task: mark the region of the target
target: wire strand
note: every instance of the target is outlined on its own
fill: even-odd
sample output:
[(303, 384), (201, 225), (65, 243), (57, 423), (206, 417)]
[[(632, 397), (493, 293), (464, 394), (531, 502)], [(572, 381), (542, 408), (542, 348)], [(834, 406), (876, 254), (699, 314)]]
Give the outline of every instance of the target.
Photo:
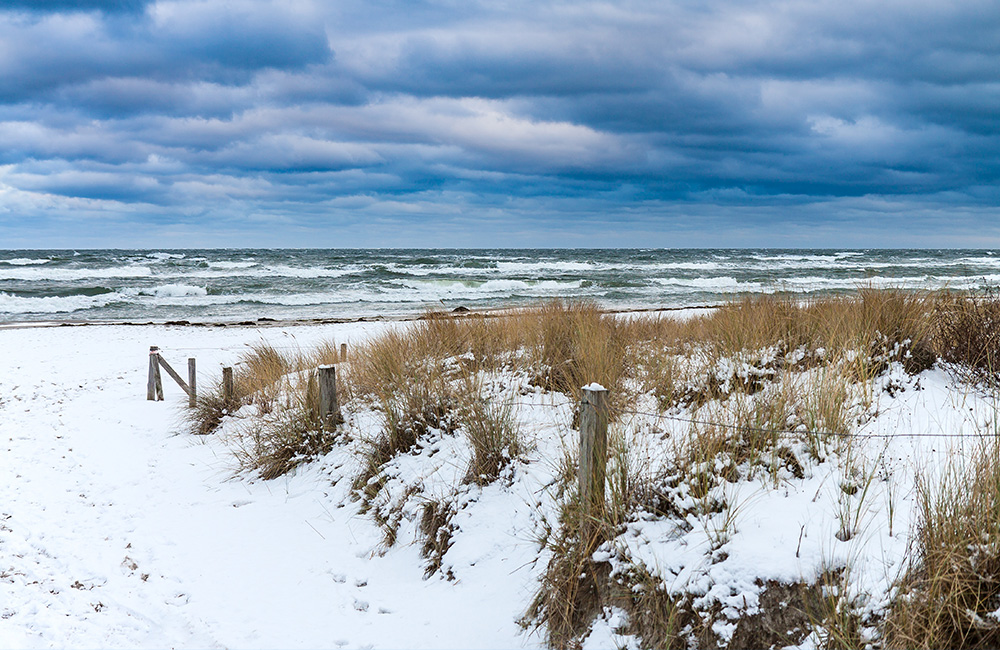
[[(984, 439), (994, 437), (999, 434), (982, 432), (962, 433), (932, 432), (880, 433), (819, 431), (805, 429), (771, 429), (740, 424), (734, 424), (689, 417), (629, 409), (619, 409), (619, 413), (653, 418), (659, 420), (668, 420), (690, 424), (772, 435), (816, 436), (870, 439), (918, 438), (944, 438), (967, 437)], [(174, 352), (189, 351), (245, 351), (253, 348), (255, 344), (247, 343), (237, 347), (161, 347), (160, 351)], [(529, 407), (563, 408), (578, 404), (575, 400), (549, 404), (525, 402), (510, 402), (514, 406)], [(317, 350), (333, 346), (324, 344), (307, 346), (282, 346), (268, 345), (271, 349), (282, 350)]]
[[(668, 420), (690, 424), (772, 435), (814, 436), (871, 439), (916, 438), (944, 438), (967, 437), (984, 439), (994, 437), (998, 434), (981, 432), (951, 433), (939, 431), (933, 432), (876, 433), (821, 431), (805, 429), (772, 429), (739, 424), (726, 423), (703, 419), (628, 409), (620, 409), (618, 413), (653, 418), (659, 420)], [(554, 404), (519, 402), (511, 402), (512, 405), (527, 407), (564, 408), (578, 403), (571, 401)]]

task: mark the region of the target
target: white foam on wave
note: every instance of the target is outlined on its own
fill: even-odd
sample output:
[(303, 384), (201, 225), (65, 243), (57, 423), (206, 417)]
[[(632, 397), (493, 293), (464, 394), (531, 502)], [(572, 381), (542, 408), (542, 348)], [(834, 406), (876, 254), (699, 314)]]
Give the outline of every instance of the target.
[(161, 252), (156, 252), (147, 254), (147, 258), (159, 260), (183, 259), (187, 256), (184, 254), (180, 254)]
[(653, 280), (660, 287), (681, 294), (699, 292), (718, 293), (723, 294), (749, 292), (772, 293), (784, 291), (795, 293), (808, 293), (845, 290), (851, 291), (867, 287), (883, 289), (923, 289), (927, 290), (944, 288), (969, 289), (981, 286), (984, 280), (989, 283), (1000, 282), (1000, 275), (979, 276), (975, 278), (952, 278), (929, 275), (921, 276), (902, 276), (892, 277), (876, 276), (865, 278), (832, 278), (820, 276), (793, 277), (764, 282), (739, 281), (731, 277), (703, 278), (657, 278)]
[(358, 268), (331, 269), (278, 266), (251, 268), (234, 267), (230, 269), (223, 268), (191, 270), (173, 268), (169, 271), (155, 273), (150, 266), (130, 266), (92, 269), (38, 268), (11, 268), (0, 266), (0, 280), (47, 281), (62, 281), (66, 282), (120, 278), (141, 278), (154, 277), (169, 280), (226, 278), (235, 276), (264, 278), (277, 277), (287, 277), (303, 279), (324, 278), (336, 278), (358, 273)]
[(178, 297), (201, 296), (206, 296), (208, 293), (207, 288), (198, 286), (179, 284), (168, 284), (150, 288), (140, 289), (138, 295), (151, 295), (155, 297)]
[(796, 277), (784, 279), (774, 283), (776, 286), (796, 290), (805, 289), (811, 291), (835, 290), (840, 289), (854, 290), (868, 287), (886, 289), (898, 288), (903, 289), (933, 289), (951, 286), (951, 279), (929, 275), (896, 277), (876, 276), (864, 278), (830, 278), (819, 276)]
[(528, 273), (540, 271), (571, 272), (592, 271), (599, 269), (599, 265), (588, 262), (497, 262), (497, 270), (501, 272), (514, 273)]
[(715, 270), (732, 265), (724, 265), (718, 262), (707, 261), (705, 262), (677, 262), (651, 263), (647, 265), (640, 264), (636, 264), (633, 268), (656, 270), (694, 270), (698, 271)]
[(441, 266), (429, 267), (408, 266), (394, 263), (386, 266), (393, 272), (420, 277), (436, 275), (464, 276), (511, 274), (531, 274), (541, 272), (567, 273), (571, 272), (588, 273), (607, 271), (631, 271), (650, 272), (680, 270), (702, 271), (715, 270), (729, 266), (716, 261), (694, 262), (670, 262), (636, 261), (634, 262), (606, 262), (602, 263), (584, 262), (498, 262), (494, 266), (474, 268), (458, 266)]
[(68, 282), (81, 280), (117, 278), (135, 278), (148, 277), (152, 275), (152, 269), (147, 266), (127, 266), (92, 269), (36, 268), (0, 268), (0, 279), (11, 280), (40, 281), (64, 281)]
[(105, 307), (114, 303), (152, 302), (154, 304), (173, 304), (186, 305), (191, 304), (192, 299), (207, 298), (206, 304), (236, 302), (242, 299), (238, 296), (229, 296), (209, 297), (207, 289), (203, 287), (178, 284), (169, 284), (147, 288), (128, 288), (92, 296), (84, 295), (33, 297), (16, 296), (5, 292), (0, 292), (0, 313), (13, 314), (67, 313)]
[(488, 293), (498, 293), (520, 291), (526, 291), (534, 293), (542, 293), (552, 291), (558, 292), (565, 290), (579, 289), (582, 285), (582, 281), (568, 281), (546, 280), (532, 282), (498, 279), (484, 282), (478, 290)]
[(760, 282), (742, 282), (731, 276), (719, 276), (706, 278), (654, 278), (652, 281), (662, 286), (672, 286), (696, 289), (700, 291), (718, 291), (722, 292), (745, 291), (753, 291), (762, 287)]
[(430, 267), (421, 267), (409, 266), (398, 264), (389, 264), (385, 266), (390, 272), (419, 277), (425, 277), (435, 275), (460, 276), (468, 276), (470, 277), (483, 274), (494, 274), (498, 273), (497, 267), (489, 267), (473, 268), (454, 266)]
[(271, 276), (288, 277), (304, 279), (317, 278), (334, 278), (341, 277), (358, 272), (359, 269), (355, 267), (347, 267), (339, 269), (335, 269), (311, 267), (294, 267), (286, 265), (270, 265), (259, 270), (255, 270), (247, 275), (267, 277)]
[(211, 268), (227, 270), (236, 269), (245, 269), (257, 266), (257, 263), (253, 261), (210, 261), (207, 265)]
[(994, 257), (964, 257), (957, 260), (952, 264), (974, 264), (993, 267), (1000, 266), (1000, 258)]
[(838, 257), (834, 254), (824, 255), (813, 255), (805, 254), (801, 255), (795, 254), (778, 254), (774, 255), (760, 254), (755, 254), (750, 257), (758, 261), (773, 262), (794, 262), (798, 263), (807, 262), (826, 262), (828, 263), (837, 261)]
[(0, 292), (0, 313), (11, 314), (46, 314), (69, 313), (94, 308), (104, 307), (117, 299), (113, 294), (104, 294), (96, 296), (88, 296), (28, 297), (17, 296), (4, 292)]
[(51, 260), (47, 258), (43, 259), (19, 258), (13, 258), (15, 259), (4, 260), (0, 260), (0, 264), (6, 264), (16, 266), (41, 265), (50, 262)]
[[(492, 279), (484, 281), (425, 280), (405, 280), (398, 282), (410, 293), (415, 301), (434, 300), (445, 297), (459, 297), (472, 299), (490, 296), (519, 294), (538, 295), (560, 295), (564, 292), (581, 288), (583, 281), (563, 281), (553, 280), (531, 281), (511, 279)], [(390, 289), (383, 292), (390, 295), (394, 290)]]

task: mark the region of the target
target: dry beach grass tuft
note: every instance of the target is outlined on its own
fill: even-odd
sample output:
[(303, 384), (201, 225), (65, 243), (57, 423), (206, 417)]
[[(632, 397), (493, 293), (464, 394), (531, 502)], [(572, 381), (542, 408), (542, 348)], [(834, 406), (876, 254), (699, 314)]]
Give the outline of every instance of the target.
[[(361, 436), (352, 488), (363, 506), (385, 530), (386, 548), (394, 545), (408, 501), (420, 499), (420, 532), (429, 575), (441, 570), (456, 531), (453, 524), (462, 491), (508, 481), (533, 446), (519, 421), (513, 386), (578, 400), (581, 386), (597, 381), (611, 391), (607, 505), (585, 522), (575, 489), (576, 450), (568, 446), (554, 473), (552, 492), (558, 515), (543, 522), (537, 538), (548, 563), (522, 623), (542, 631), (551, 648), (579, 647), (595, 618), (609, 607), (621, 608), (630, 623), (623, 629), (651, 647), (737, 642), (770, 645), (777, 639), (828, 646), (939, 647), (992, 647), (1000, 639), (1000, 471), (1000, 447), (990, 440), (969, 464), (951, 466), (919, 482), (919, 515), (908, 565), (895, 584), (893, 601), (877, 616), (865, 611), (849, 586), (850, 566), (825, 569), (818, 579), (794, 587), (801, 597), (761, 598), (761, 603), (795, 601), (800, 615), (780, 617), (764, 612), (739, 622), (736, 636), (718, 636), (722, 610), (670, 584), (617, 541), (637, 519), (672, 522), (680, 531), (703, 530), (706, 563), (724, 562), (749, 492), (777, 490), (824, 467), (837, 467), (842, 495), (837, 540), (851, 540), (863, 530), (875, 468), (855, 447), (858, 428), (877, 411), (878, 380), (892, 365), (916, 376), (942, 359), (975, 390), (996, 390), (994, 352), (1000, 339), (1000, 300), (951, 294), (862, 289), (847, 296), (803, 301), (777, 296), (746, 297), (700, 316), (683, 319), (605, 314), (593, 303), (550, 302), (537, 308), (457, 317), (433, 314), (360, 345), (337, 373), (346, 412), (365, 412), (375, 427), (323, 431), (313, 412), (316, 398), (310, 368), (340, 359), (333, 342), (313, 354), (284, 355), (264, 345), (247, 353), (239, 366), (236, 395), (226, 403), (218, 385), (192, 410), (192, 431), (207, 434), (237, 416), (236, 453), (242, 466), (270, 479), (328, 451), (351, 436)], [(401, 497), (385, 469), (401, 456), (416, 453), (454, 435), (464, 441), (468, 462), (449, 494), (421, 494), (419, 485), (407, 485)], [(649, 410), (688, 419), (687, 430), (650, 450), (639, 448), (638, 416)], [(772, 584), (773, 594), (792, 594), (792, 585)], [(764, 630), (778, 620), (789, 620), (787, 631)]]

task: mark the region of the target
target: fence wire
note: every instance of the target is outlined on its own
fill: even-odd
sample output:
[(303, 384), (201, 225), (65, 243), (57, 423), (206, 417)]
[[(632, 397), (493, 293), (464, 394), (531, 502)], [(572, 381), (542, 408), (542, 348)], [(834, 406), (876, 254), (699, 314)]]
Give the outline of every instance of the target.
[[(656, 420), (667, 420), (708, 427), (714, 427), (732, 430), (769, 435), (808, 437), (808, 436), (871, 439), (918, 438), (956, 438), (961, 437), (987, 439), (1000, 436), (1000, 426), (997, 433), (979, 431), (950, 433), (941, 431), (881, 433), (821, 431), (800, 428), (792, 429), (776, 429), (749, 426), (751, 425), (721, 422), (705, 419), (630, 409), (616, 409), (619, 414), (652, 418)], [(568, 401), (555, 404), (524, 402), (514, 401), (512, 405), (526, 407), (561, 408), (578, 405), (578, 402)]]
[[(1000, 436), (1000, 423), (995, 433), (980, 431), (950, 433), (941, 431), (880, 433), (821, 431), (798, 428), (794, 429), (774, 429), (722, 422), (705, 419), (630, 409), (616, 409), (617, 413), (708, 427), (713, 427), (769, 435), (792, 436), (812, 436), (869, 439), (920, 438), (973, 438), (986, 439)], [(206, 351), (223, 351), (236, 352), (251, 350), (256, 344), (246, 343), (236, 347), (161, 347), (159, 352)], [(558, 403), (545, 403), (513, 401), (511, 405), (525, 407), (564, 408), (570, 406), (577, 406), (579, 402), (568, 400)], [(267, 344), (271, 348), (278, 350), (312, 351), (334, 347), (325, 344), (278, 346)]]

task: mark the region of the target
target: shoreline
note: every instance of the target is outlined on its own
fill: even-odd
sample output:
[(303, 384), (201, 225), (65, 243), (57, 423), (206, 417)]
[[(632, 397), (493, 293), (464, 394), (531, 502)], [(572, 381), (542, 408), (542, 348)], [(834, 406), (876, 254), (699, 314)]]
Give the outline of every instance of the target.
[[(378, 322), (414, 322), (431, 318), (501, 317), (526, 306), (515, 308), (495, 308), (473, 309), (460, 307), (447, 311), (431, 311), (413, 315), (381, 315), (350, 317), (279, 319), (264, 317), (248, 320), (195, 321), (183, 319), (158, 321), (152, 320), (62, 320), (18, 321), (0, 322), (0, 330), (36, 329), (66, 327), (127, 326), (162, 326), (204, 328), (241, 328), (245, 327), (262, 328), (300, 326), (310, 326)], [(717, 309), (720, 305), (695, 305), (680, 307), (645, 307), (599, 309), (602, 314), (630, 314), (679, 313)]]

